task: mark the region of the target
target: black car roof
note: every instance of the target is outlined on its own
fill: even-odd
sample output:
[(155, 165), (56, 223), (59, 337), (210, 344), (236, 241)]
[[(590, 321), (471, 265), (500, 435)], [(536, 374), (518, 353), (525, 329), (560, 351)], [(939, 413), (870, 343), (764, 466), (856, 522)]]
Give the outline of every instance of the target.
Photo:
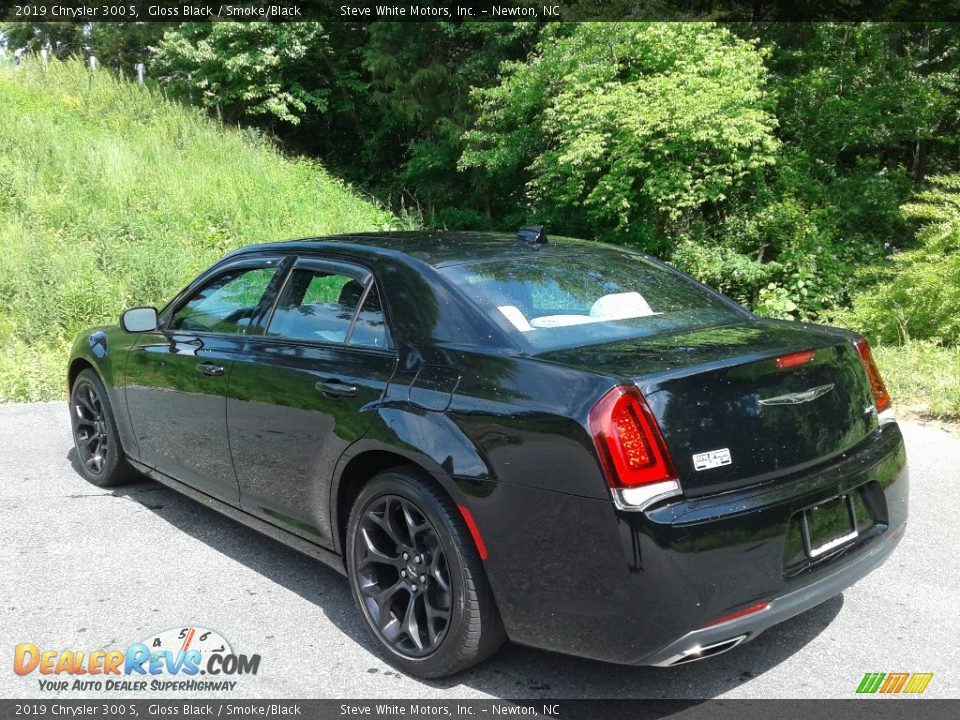
[(534, 248), (519, 241), (515, 234), (441, 231), (386, 231), (337, 235), (251, 245), (235, 251), (231, 256), (253, 252), (276, 250), (307, 251), (332, 250), (353, 255), (368, 257), (406, 255), (436, 267), (441, 267), (479, 261), (511, 260), (536, 254), (562, 254), (595, 252), (609, 247), (602, 244), (569, 238), (550, 236), (547, 244)]

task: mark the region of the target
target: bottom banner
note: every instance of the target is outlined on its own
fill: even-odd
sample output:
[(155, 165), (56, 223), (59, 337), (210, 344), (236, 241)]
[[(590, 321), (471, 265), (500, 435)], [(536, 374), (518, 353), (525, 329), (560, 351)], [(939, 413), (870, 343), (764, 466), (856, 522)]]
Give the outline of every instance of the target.
[(713, 720), (769, 720), (773, 718), (813, 718), (827, 720), (877, 720), (909, 718), (954, 720), (960, 716), (960, 700), (865, 701), (861, 700), (602, 700), (452, 700), (432, 701), (410, 700), (119, 700), (113, 701), (81, 700), (21, 701), (0, 699), (0, 718), (63, 719), (83, 720), (128, 718), (189, 720), (211, 718), (305, 718), (309, 720), (335, 718), (397, 718), (420, 720), (424, 718), (446, 718), (450, 719), (503, 717), (647, 719), (670, 717), (686, 720), (701, 718)]

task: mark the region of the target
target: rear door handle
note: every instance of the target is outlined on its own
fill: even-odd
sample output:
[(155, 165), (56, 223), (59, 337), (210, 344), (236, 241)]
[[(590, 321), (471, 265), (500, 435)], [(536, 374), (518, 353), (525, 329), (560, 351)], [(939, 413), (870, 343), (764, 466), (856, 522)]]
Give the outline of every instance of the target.
[(224, 367), (207, 362), (196, 365), (197, 369), (201, 374), (208, 376), (213, 376), (215, 377), (223, 375), (225, 371)]
[(330, 380), (317, 382), (315, 385), (316, 389), (326, 396), (331, 397), (356, 397), (358, 390), (356, 386), (350, 385), (338, 380)]

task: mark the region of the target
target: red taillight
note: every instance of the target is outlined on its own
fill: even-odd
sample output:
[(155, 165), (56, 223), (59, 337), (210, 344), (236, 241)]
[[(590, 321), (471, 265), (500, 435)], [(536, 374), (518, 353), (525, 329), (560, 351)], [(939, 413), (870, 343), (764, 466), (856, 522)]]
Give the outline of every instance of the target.
[(617, 386), (601, 398), (589, 413), (588, 424), (609, 483), (614, 488), (632, 487), (676, 478), (672, 463), (656, 421), (639, 390), (631, 386)]
[(775, 367), (778, 369), (787, 369), (807, 364), (814, 359), (817, 351), (811, 350), (778, 357), (775, 360)]
[(875, 402), (875, 406), (878, 412), (882, 412), (891, 407), (892, 403), (884, 382), (873, 359), (870, 347), (866, 338), (860, 337), (853, 342), (860, 355), (870, 383)]

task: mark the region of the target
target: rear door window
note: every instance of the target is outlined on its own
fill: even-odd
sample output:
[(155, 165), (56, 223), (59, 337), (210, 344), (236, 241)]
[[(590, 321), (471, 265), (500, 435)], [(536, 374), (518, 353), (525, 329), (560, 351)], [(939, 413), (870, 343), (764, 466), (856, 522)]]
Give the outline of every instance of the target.
[(373, 283), (358, 314), (352, 331), (349, 338), (349, 344), (355, 346), (382, 348), (387, 348), (387, 335), (385, 318), (378, 289), (375, 283)]
[(281, 293), (266, 332), (268, 336), (287, 339), (386, 348), (386, 327), (378, 293), (372, 278), (363, 276), (363, 271), (354, 274), (329, 268), (308, 266), (294, 268)]

